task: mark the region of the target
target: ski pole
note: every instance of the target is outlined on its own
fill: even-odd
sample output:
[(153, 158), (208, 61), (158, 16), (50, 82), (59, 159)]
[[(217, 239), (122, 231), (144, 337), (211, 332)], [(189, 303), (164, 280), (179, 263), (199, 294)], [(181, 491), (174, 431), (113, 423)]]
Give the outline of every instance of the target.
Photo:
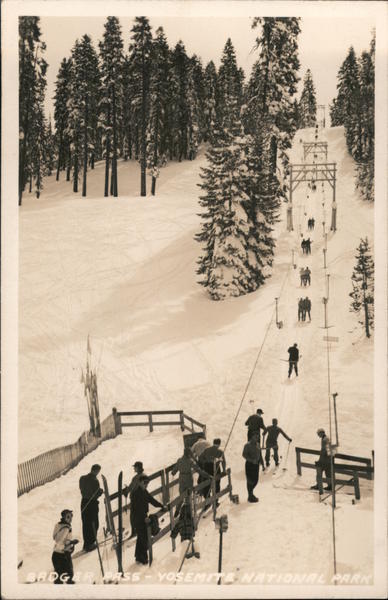
[(104, 572), (102, 560), (99, 545), (99, 543), (97, 539), (97, 535), (94, 521), (93, 520), (92, 524), (94, 536), (95, 538), (98, 555), (100, 566), (101, 571), (103, 580), (104, 580)]

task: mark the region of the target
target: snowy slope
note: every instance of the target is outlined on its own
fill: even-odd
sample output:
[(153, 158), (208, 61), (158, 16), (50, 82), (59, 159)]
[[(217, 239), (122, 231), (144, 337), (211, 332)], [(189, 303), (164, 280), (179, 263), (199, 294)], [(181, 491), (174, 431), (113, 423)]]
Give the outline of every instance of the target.
[[(74, 441), (88, 423), (79, 375), (85, 360), (86, 336), (90, 333), (94, 364), (98, 366), (99, 393), (103, 417), (114, 407), (129, 410), (179, 408), (208, 425), (208, 437), (220, 436), (226, 449), (234, 490), (241, 497), (239, 506), (223, 499), (221, 511), (228, 514), (230, 526), (225, 536), (223, 571), (233, 574), (234, 583), (247, 583), (247, 573), (318, 573), (330, 585), (333, 570), (331, 512), (329, 504), (319, 504), (317, 494), (292, 488), (312, 485), (313, 472), (305, 470), (301, 479), (296, 476), (294, 446), (319, 448), (316, 427), (329, 428), (327, 361), (322, 302), (326, 287), (323, 257), (322, 220), (330, 221), (331, 189), (319, 189), (306, 202), (306, 188), (301, 185), (294, 194), (294, 232), (285, 232), (285, 219), (279, 224), (277, 250), (273, 274), (264, 287), (251, 295), (219, 303), (210, 301), (196, 281), (195, 270), (199, 247), (192, 237), (198, 229), (199, 169), (206, 159), (201, 155), (194, 163), (169, 164), (162, 173), (155, 198), (138, 196), (139, 166), (128, 162), (119, 164), (119, 191), (128, 190), (128, 195), (115, 199), (102, 197), (103, 165), (90, 175), (88, 198), (74, 197), (69, 183), (48, 181), (41, 199), (26, 197), (20, 213), (20, 336), (19, 461), (49, 448)], [(342, 127), (321, 131), (320, 140), (329, 142), (329, 159), (338, 162), (338, 232), (328, 235), (329, 311), (330, 334), (340, 339), (330, 350), (331, 393), (337, 391), (340, 451), (369, 457), (373, 446), (373, 341), (365, 340), (354, 315), (349, 314), (350, 279), (358, 240), (366, 235), (373, 241), (373, 207), (361, 202), (354, 188), (354, 165), (346, 151)], [(76, 510), (79, 502), (77, 479), (94, 462), (100, 462), (114, 482), (119, 469), (128, 468), (134, 458), (143, 460), (149, 472), (169, 463), (182, 452), (180, 430), (147, 434), (134, 431), (104, 444), (69, 474), (20, 498), (19, 555), (26, 559), (20, 577), (37, 568), (50, 568), (51, 531), (63, 502)], [(373, 575), (373, 500), (371, 483), (362, 482), (362, 501), (353, 507), (350, 496), (339, 492), (336, 519), (338, 572)], [(266, 424), (274, 417), (293, 440), (286, 464), (287, 445), (283, 439), (279, 449), (289, 471), (263, 475), (258, 487), (259, 505), (247, 504), (242, 453), (246, 437), (245, 419), (261, 406)], [(217, 571), (218, 535), (209, 516), (196, 534), (202, 559), (186, 561), (182, 572)], [(148, 582), (159, 582), (158, 571), (176, 571), (180, 564), (180, 550), (172, 556), (169, 539), (157, 545)], [(302, 354), (299, 379), (287, 379), (287, 347), (297, 341)], [(301, 257), (300, 233), (307, 235), (306, 219), (312, 215), (316, 221), (311, 255)], [(297, 323), (297, 300), (302, 293), (312, 299), (312, 323)], [(301, 162), (301, 142), (314, 139), (312, 129), (297, 133), (291, 160)], [(307, 265), (312, 269), (312, 286), (299, 288), (299, 267)], [(134, 570), (132, 546), (125, 552), (125, 570)], [(279, 297), (279, 318), (285, 325), (278, 330), (274, 319), (275, 297)], [(95, 561), (97, 556), (84, 558), (82, 570)], [(298, 267), (295, 271), (290, 264), (293, 248)], [(80, 534), (80, 520), (74, 517), (74, 532)]]

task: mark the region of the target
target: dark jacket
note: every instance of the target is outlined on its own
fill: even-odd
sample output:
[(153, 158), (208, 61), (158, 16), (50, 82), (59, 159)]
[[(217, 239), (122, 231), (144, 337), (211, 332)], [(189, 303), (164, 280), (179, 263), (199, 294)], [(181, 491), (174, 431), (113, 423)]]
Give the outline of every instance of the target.
[(99, 483), (95, 474), (91, 472), (86, 475), (80, 477), (79, 484), (80, 489), (82, 497), (82, 499), (90, 500), (91, 499), (97, 500), (99, 496), (104, 492), (100, 487)]
[(330, 461), (330, 442), (329, 437), (325, 435), (321, 440), (321, 449), (319, 459), (321, 461)]
[(246, 460), (247, 461), (254, 464), (259, 464), (261, 456), (261, 452), (260, 448), (258, 444), (252, 440), (251, 441), (245, 444), (243, 451), (243, 456)]
[(277, 439), (280, 433), (281, 434), (289, 441), (291, 441), (291, 440), (280, 427), (273, 425), (268, 427), (267, 426), (265, 433), (267, 434), (266, 441), (266, 447), (273, 447), (277, 445)]
[(261, 428), (262, 429), (265, 430), (265, 427), (264, 422), (262, 417), (257, 414), (254, 414), (249, 417), (245, 423), (246, 427), (247, 425), (249, 431), (259, 432)]
[(149, 503), (156, 507), (163, 508), (163, 505), (150, 494), (146, 489), (141, 487), (137, 487), (131, 494), (131, 511), (135, 520), (138, 521), (144, 521), (148, 513), (149, 509)]
[(293, 361), (297, 362), (299, 359), (299, 349), (296, 347), (294, 346), (290, 346), (288, 350), (289, 356), (289, 361)]
[(126, 487), (125, 492), (127, 494), (129, 493), (131, 498), (134, 490), (138, 487), (139, 483), (139, 481), (140, 475), (143, 473), (136, 473), (133, 477), (129, 485)]

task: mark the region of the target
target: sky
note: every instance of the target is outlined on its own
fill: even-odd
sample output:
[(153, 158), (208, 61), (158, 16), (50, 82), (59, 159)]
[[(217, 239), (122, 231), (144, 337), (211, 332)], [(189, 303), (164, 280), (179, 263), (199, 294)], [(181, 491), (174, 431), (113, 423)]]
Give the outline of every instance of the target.
[[(328, 105), (336, 95), (337, 74), (350, 46), (353, 45), (357, 54), (368, 49), (375, 24), (375, 16), (372, 10), (369, 16), (312, 16), (302, 17), (299, 39), (300, 76), (302, 81), (306, 70), (310, 68), (316, 88), (318, 104), (326, 104), (326, 115), (328, 115)], [(230, 37), (235, 48), (238, 66), (242, 67), (247, 77), (258, 55), (254, 48), (259, 29), (251, 30), (252, 19), (248, 16), (227, 17), (213, 16), (192, 16), (188, 17), (174, 16), (150, 16), (150, 23), (154, 32), (159, 25), (163, 27), (171, 48), (181, 39), (189, 55), (196, 54), (200, 57), (204, 67), (211, 59), (218, 68), (226, 40)], [(46, 113), (53, 115), (53, 98), (58, 69), (63, 58), (69, 56), (76, 39), (87, 33), (92, 39), (97, 49), (98, 41), (102, 39), (106, 17), (68, 17), (42, 16), (41, 21), (42, 39), (47, 43), (46, 58), (49, 64), (47, 80)], [(120, 16), (125, 51), (127, 51), (131, 36), (130, 32), (134, 18)]]

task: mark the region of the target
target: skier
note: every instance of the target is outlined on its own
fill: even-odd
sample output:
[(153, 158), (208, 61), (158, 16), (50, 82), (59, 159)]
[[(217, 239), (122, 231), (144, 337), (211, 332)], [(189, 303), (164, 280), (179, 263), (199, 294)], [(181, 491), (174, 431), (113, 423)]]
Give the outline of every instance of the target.
[(311, 284), (311, 271), (307, 266), (304, 271), (305, 286), (308, 282), (309, 287)]
[(307, 252), (306, 247), (306, 241), (303, 237), (301, 244), (302, 252), (303, 254)]
[(139, 484), (139, 480), (140, 476), (144, 473), (143, 463), (140, 461), (136, 461), (133, 465), (134, 471), (135, 469), (135, 474), (132, 479), (130, 483), (125, 487), (124, 493), (126, 497), (130, 494), (130, 516), (131, 532), (130, 539), (136, 535), (136, 531), (134, 521), (132, 506), (132, 496), (133, 492)]
[(53, 538), (55, 542), (54, 549), (52, 555), (52, 562), (57, 576), (54, 582), (56, 584), (74, 584), (73, 578), (74, 574), (71, 554), (74, 550), (74, 546), (78, 543), (78, 539), (72, 539), (72, 529), (71, 524), (74, 512), (68, 509), (64, 509), (61, 513), (61, 518), (59, 522), (54, 525)]
[(304, 303), (303, 298), (299, 298), (301, 299), (298, 299), (298, 321), (304, 320), (303, 316), (304, 314)]
[(292, 371), (293, 367), (294, 368), (296, 376), (298, 376), (298, 369), (299, 351), (297, 347), (297, 343), (294, 343), (294, 345), (288, 348), (289, 358), (289, 365), (288, 378), (290, 378)]
[[(317, 434), (321, 441), (321, 448), (319, 458), (319, 460), (315, 462), (316, 466), (321, 468), (325, 475), (327, 479), (331, 480), (331, 448), (330, 439), (326, 435), (324, 429), (320, 428), (317, 430)], [(317, 484), (310, 487), (310, 489), (317, 490), (319, 489), (318, 484), (318, 470), (317, 472)], [(328, 491), (332, 490), (331, 483), (329, 483), (324, 489)]]
[(314, 230), (315, 223), (315, 219), (313, 218), (311, 218), (311, 229)]
[(272, 426), (267, 427), (263, 435), (263, 444), (264, 442), (264, 437), (267, 435), (265, 442), (266, 442), (266, 451), (265, 458), (266, 466), (269, 467), (270, 463), (270, 453), (271, 447), (273, 450), (273, 455), (276, 467), (279, 463), (278, 448), (277, 438), (281, 433), (291, 444), (292, 440), (278, 425), (278, 421), (275, 417), (272, 421)]
[(133, 517), (137, 535), (135, 554), (136, 562), (143, 564), (148, 564), (148, 547), (146, 519), (149, 511), (149, 503), (156, 507), (167, 510), (167, 507), (163, 505), (150, 494), (146, 488), (149, 482), (149, 478), (145, 475), (141, 474), (138, 480), (138, 484), (136, 488), (132, 493), (132, 503)]
[[(221, 473), (221, 463), (223, 467), (223, 471), (225, 471), (226, 466), (224, 454), (220, 448), (221, 442), (220, 438), (215, 438), (213, 441), (213, 445), (208, 448), (204, 450), (201, 456), (201, 465), (208, 475), (213, 477)], [(221, 479), (217, 478), (215, 484), (215, 490), (217, 494), (220, 490), (220, 480)], [(205, 487), (204, 496), (207, 496), (210, 490), (210, 482), (209, 485)], [(216, 504), (219, 505), (218, 498)]]
[(302, 320), (305, 320), (306, 316), (306, 312), (308, 315), (310, 323), (311, 321), (311, 308), (312, 304), (310, 299), (307, 296), (304, 300), (304, 319)]
[(258, 434), (260, 442), (260, 429), (265, 430), (265, 425), (263, 419), (261, 415), (265, 413), (259, 407), (256, 411), (256, 414), (251, 415), (244, 424), (248, 427), (247, 438), (248, 442), (254, 434)]
[(300, 286), (302, 287), (304, 285), (305, 277), (305, 271), (302, 266), (302, 268), (300, 270)]
[(190, 497), (186, 497), (184, 500), (180, 510), (178, 518), (175, 522), (174, 528), (172, 530), (170, 536), (175, 539), (180, 532), (181, 541), (193, 539), (194, 535), (194, 525), (192, 516), (192, 512), (190, 504)]
[(248, 494), (248, 502), (254, 503), (258, 502), (258, 498), (252, 493), (259, 480), (259, 468), (261, 456), (261, 452), (259, 440), (259, 433), (255, 432), (250, 439), (245, 445), (242, 454), (245, 459), (245, 470)]
[[(179, 493), (180, 495), (187, 490), (191, 493), (193, 486), (193, 471), (198, 472), (202, 478), (209, 478), (209, 475), (202, 469), (199, 466), (193, 458), (192, 453), (190, 448), (185, 448), (183, 456), (178, 459), (172, 470), (172, 475), (175, 475), (179, 470)], [(177, 504), (174, 516), (176, 517), (179, 513), (183, 501), (182, 500)]]
[(100, 487), (97, 477), (101, 469), (100, 465), (94, 463), (89, 474), (80, 477), (79, 484), (82, 498), (81, 503), (81, 512), (83, 531), (83, 538), (84, 542), (83, 549), (88, 552), (96, 548), (96, 538), (99, 525), (99, 521), (98, 514), (99, 510), (98, 499), (101, 494), (103, 494), (103, 490)]
[(311, 254), (311, 243), (312, 243), (310, 239), (311, 238), (307, 238), (307, 240), (305, 242), (306, 254)]

